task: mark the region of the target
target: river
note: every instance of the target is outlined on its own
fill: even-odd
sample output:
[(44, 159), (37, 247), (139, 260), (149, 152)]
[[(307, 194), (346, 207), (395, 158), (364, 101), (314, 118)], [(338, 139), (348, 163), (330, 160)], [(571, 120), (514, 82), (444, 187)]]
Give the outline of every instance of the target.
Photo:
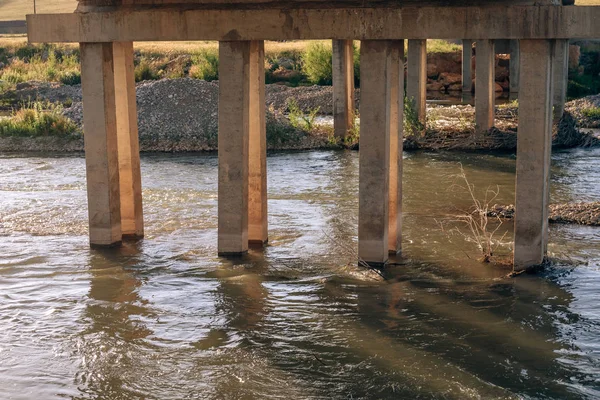
[[(402, 399), (599, 399), (600, 393), (600, 229), (573, 225), (551, 225), (549, 250), (553, 265), (538, 274), (507, 278), (507, 267), (479, 264), (474, 243), (451, 231), (453, 216), (470, 207), (469, 197), (457, 176), (460, 161), (478, 196), (499, 185), (498, 204), (514, 203), (515, 159), (510, 155), (439, 153), (405, 153), (403, 254), (386, 270), (386, 282), (363, 277), (346, 264), (355, 264), (358, 176), (358, 153), (349, 151), (315, 151), (270, 154), (268, 161), (270, 244), (264, 251), (254, 249), (243, 259), (229, 260), (216, 257), (217, 209), (217, 159), (215, 155), (143, 155), (142, 160), (146, 238), (109, 251), (88, 249), (84, 159), (80, 156), (0, 155), (0, 399)], [(600, 149), (554, 153), (552, 171), (552, 202), (597, 201), (600, 197)], [(497, 251), (509, 255), (513, 224), (504, 222), (496, 237), (507, 233)]]

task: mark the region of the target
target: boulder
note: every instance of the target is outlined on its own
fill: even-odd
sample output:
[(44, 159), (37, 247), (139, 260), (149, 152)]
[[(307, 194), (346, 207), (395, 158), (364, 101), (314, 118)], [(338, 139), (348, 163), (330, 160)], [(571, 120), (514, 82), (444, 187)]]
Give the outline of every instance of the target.
[(456, 73), (445, 72), (441, 73), (438, 80), (442, 85), (447, 86), (452, 85), (458, 83), (462, 83), (462, 75), (457, 73)]

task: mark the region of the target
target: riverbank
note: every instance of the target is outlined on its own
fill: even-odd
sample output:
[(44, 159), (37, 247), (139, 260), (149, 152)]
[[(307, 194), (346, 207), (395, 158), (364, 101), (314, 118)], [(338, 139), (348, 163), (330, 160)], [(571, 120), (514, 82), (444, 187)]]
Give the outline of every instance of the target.
[[(575, 224), (591, 226), (600, 226), (600, 202), (581, 202), (577, 203), (572, 203), (554, 204), (549, 206), (549, 214), (548, 219), (550, 223), (558, 223)], [(513, 219), (515, 214), (515, 209), (514, 205), (494, 205), (488, 213), (488, 217), (498, 217), (504, 219)]]
[[(217, 151), (218, 117), (218, 81), (210, 82), (194, 79), (184, 78), (142, 82), (137, 85), (137, 100), (141, 151), (178, 152)], [(341, 143), (334, 138), (330, 118), (317, 118), (317, 116), (329, 116), (333, 113), (332, 86), (289, 87), (270, 84), (266, 86), (267, 132), (268, 148), (272, 150), (298, 150), (348, 147), (356, 149), (358, 135), (353, 135), (346, 143)], [(476, 133), (474, 122), (475, 108), (469, 105), (444, 106), (428, 104), (426, 130), (424, 134), (409, 134), (417, 131), (408, 120), (405, 125), (405, 149), (410, 150), (446, 150), (469, 151), (485, 150), (512, 151), (516, 150), (516, 136), (518, 121), (518, 103), (497, 106), (495, 127), (487, 133)], [(83, 122), (83, 106), (81, 102), (81, 86), (42, 82), (26, 82), (18, 85), (11, 95), (16, 101), (27, 102), (31, 100), (62, 104), (64, 108), (62, 112), (81, 129)], [(593, 104), (595, 96), (567, 103), (567, 113), (555, 127), (554, 146), (563, 148), (600, 145), (600, 140), (581, 130), (579, 126), (600, 120), (600, 113), (596, 115), (579, 106), (585, 102)], [(0, 137), (0, 151), (65, 152), (83, 150), (83, 140), (81, 134), (53, 137), (34, 137), (8, 136)], [(356, 90), (356, 108), (360, 106), (360, 90)]]

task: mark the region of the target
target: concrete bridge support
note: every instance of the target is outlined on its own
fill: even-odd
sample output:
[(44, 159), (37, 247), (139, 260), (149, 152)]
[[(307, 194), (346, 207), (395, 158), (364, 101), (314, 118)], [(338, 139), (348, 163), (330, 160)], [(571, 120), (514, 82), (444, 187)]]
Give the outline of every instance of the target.
[(519, 105), (519, 124), (518, 128), (516, 192), (515, 206), (516, 208), (514, 258), (514, 270), (520, 271), (542, 263), (547, 250), (548, 236), (548, 215), (550, 164), (552, 137), (552, 117), (553, 43), (549, 40), (522, 40), (520, 45), (521, 51), (521, 80), (526, 84), (521, 87)]
[(463, 93), (470, 93), (473, 88), (472, 59), (472, 47), (473, 41), (470, 39), (463, 39), (462, 48), (462, 87)]
[(264, 46), (262, 41), (221, 41), (219, 45), (219, 126), (218, 146), (219, 150), (218, 225), (218, 251), (220, 255), (239, 255), (245, 253), (248, 249), (249, 240), (263, 243), (267, 241), (266, 224), (266, 152), (264, 90)]
[(553, 103), (554, 121), (559, 121), (563, 116), (565, 108), (566, 96), (568, 81), (569, 48), (569, 40), (563, 39), (559, 39), (555, 41), (554, 54), (553, 77), (553, 92), (554, 94)]
[(388, 68), (390, 72), (390, 83), (389, 87), (390, 105), (390, 146), (389, 185), (389, 215), (388, 232), (389, 254), (396, 254), (401, 251), (402, 234), (402, 199), (403, 133), (404, 129), (403, 125), (404, 117), (404, 40), (396, 40), (390, 42), (391, 49)]
[(377, 40), (363, 40), (361, 46), (361, 110), (360, 142), (361, 150), (359, 154), (360, 167), (359, 178), (359, 258), (373, 265), (383, 265), (388, 259), (388, 253), (395, 253), (400, 250), (401, 208), (402, 191), (401, 179), (402, 145), (401, 136), (403, 120), (403, 104), (401, 84), (403, 41)]
[(480, 132), (485, 132), (494, 126), (494, 120), (495, 106), (494, 102), (495, 96), (495, 59), (494, 40), (476, 40), (476, 73), (475, 94), (476, 130)]
[(141, 183), (134, 81), (133, 74), (133, 50), (132, 43), (84, 43), (80, 44), (81, 54), (83, 101), (85, 106), (84, 119), (84, 139), (85, 145), (90, 244), (100, 246), (108, 246), (120, 243), (124, 235), (143, 236), (143, 224), (141, 194)]
[(427, 73), (427, 56), (426, 51), (427, 41), (423, 39), (416, 39), (414, 40), (408, 40), (407, 71), (406, 94), (408, 98), (412, 101), (419, 119), (424, 125), (426, 121), (426, 95)]
[(350, 131), (354, 128), (355, 120), (354, 76), (354, 49), (352, 40), (332, 40), (333, 58), (332, 62), (333, 88), (333, 97), (334, 134), (337, 139), (345, 139)]
[(519, 40), (510, 40), (510, 56), (509, 73), (510, 85), (509, 87), (510, 93), (519, 93), (520, 77), (520, 51)]

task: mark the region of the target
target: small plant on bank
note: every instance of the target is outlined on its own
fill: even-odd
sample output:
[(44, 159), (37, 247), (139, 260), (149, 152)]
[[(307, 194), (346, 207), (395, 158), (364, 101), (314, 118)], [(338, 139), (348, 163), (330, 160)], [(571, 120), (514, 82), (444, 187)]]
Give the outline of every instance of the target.
[(404, 128), (406, 136), (411, 136), (418, 137), (422, 136), (423, 132), (425, 128), (424, 124), (419, 119), (414, 98), (410, 98), (405, 95), (404, 102)]
[(600, 119), (600, 107), (593, 107), (589, 108), (586, 108), (581, 110), (582, 114), (586, 117), (592, 119)]
[(62, 114), (63, 107), (57, 104), (37, 102), (33, 102), (26, 105), (22, 108), (13, 112), (11, 116), (4, 119), (0, 119), (0, 137), (14, 136), (25, 137), (56, 136), (72, 136), (77, 134), (79, 130), (76, 124)]
[(134, 74), (135, 76), (135, 81), (138, 82), (149, 80), (156, 80), (160, 77), (158, 73), (148, 60), (144, 58), (142, 58), (139, 63), (139, 64), (135, 66)]
[(199, 53), (192, 56), (192, 64), (189, 73), (190, 78), (197, 79), (201, 79), (207, 81), (211, 81), (218, 80), (219, 60), (217, 50), (204, 50)]
[[(457, 176), (465, 185), (452, 185), (467, 191), (472, 202), (471, 208), (467, 211), (457, 215), (445, 222), (456, 223), (463, 225), (467, 231), (466, 233), (458, 227), (451, 228), (450, 230), (446, 230), (446, 226), (443, 222), (437, 221), (443, 231), (449, 234), (457, 234), (463, 237), (468, 241), (475, 242), (481, 254), (480, 261), (487, 263), (491, 262), (492, 258), (508, 232), (507, 230), (499, 239), (496, 239), (497, 234), (502, 225), (502, 219), (498, 216), (494, 217), (490, 217), (493, 203), (499, 194), (499, 186), (492, 190), (489, 186), (482, 201), (475, 194), (475, 186), (469, 183), (465, 171), (460, 163), (460, 172)], [(490, 218), (493, 218), (498, 225), (494, 228), (490, 227)]]
[(288, 116), (291, 125), (296, 128), (301, 129), (307, 132), (310, 132), (314, 129), (316, 117), (320, 109), (320, 107), (315, 108), (310, 110), (308, 114), (303, 112), (300, 108), (296, 100), (290, 98), (287, 103), (289, 115)]

